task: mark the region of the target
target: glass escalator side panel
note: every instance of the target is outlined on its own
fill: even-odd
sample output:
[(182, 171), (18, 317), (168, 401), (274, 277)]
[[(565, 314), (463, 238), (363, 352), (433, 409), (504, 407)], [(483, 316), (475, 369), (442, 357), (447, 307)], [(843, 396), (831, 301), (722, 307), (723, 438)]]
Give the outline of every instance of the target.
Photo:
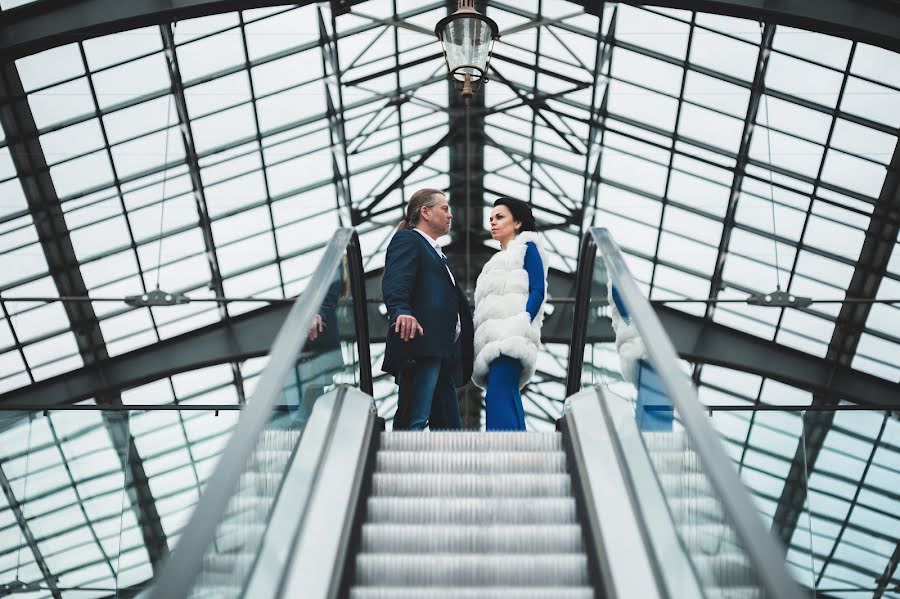
[[(208, 597), (225, 598), (242, 596), (256, 566), (261, 550), (274, 535), (282, 539), (284, 523), (275, 523), (271, 517), (302, 438), (312, 434), (307, 426), (315, 404), (335, 395), (328, 392), (344, 384), (371, 391), (371, 367), (369, 363), (364, 284), (358, 238), (352, 229), (339, 229), (325, 249), (318, 264), (305, 281), (306, 286), (290, 310), (272, 346), (264, 368), (192, 516), (150, 595), (155, 598)], [(305, 511), (304, 499), (293, 498), (297, 522)]]
[(317, 400), (340, 384), (359, 386), (361, 374), (353, 293), (347, 261), (343, 258), (326, 279), (326, 295), (305, 328), (300, 332), (305, 338), (280, 386), (279, 395), (269, 414), (265, 428), (241, 474), (239, 484), (218, 527), (214, 540), (205, 553), (202, 568), (190, 596), (224, 598), (241, 596), (265, 537), (271, 514), (291, 460)]
[[(649, 514), (645, 521), (666, 522), (676, 532), (677, 542), (674, 546), (670, 536), (651, 529), (646, 531), (666, 580), (677, 586), (683, 575), (665, 570), (682, 561), (672, 558), (672, 551), (687, 555), (695, 578), (707, 597), (734, 596), (746, 597), (791, 596), (796, 589), (783, 571), (786, 593), (774, 593), (758, 560), (760, 546), (749, 552), (744, 540), (748, 526), (762, 533), (753, 535), (754, 540), (769, 536), (745, 489), (737, 489), (739, 502), (749, 514), (736, 515), (734, 492), (723, 498), (722, 481), (734, 481), (733, 486), (740, 487), (739, 479), (714, 428), (705, 421), (694, 388), (646, 297), (628, 271), (623, 255), (606, 229), (592, 229), (578, 267), (590, 270), (581, 273), (579, 294), (584, 313), (583, 345), (578, 334), (573, 333), (573, 360), (583, 348), (581, 372), (569, 371), (570, 394), (575, 381), (582, 387), (601, 386), (603, 399), (608, 405), (617, 434), (623, 447), (622, 457), (636, 489), (645, 488), (650, 479), (664, 499), (662, 507), (656, 504), (639, 506), (640, 510), (665, 510), (665, 515)], [(782, 551), (774, 541), (766, 537), (761, 544), (770, 554)], [(709, 453), (716, 453), (714, 467), (710, 467)], [(677, 597), (683, 589), (669, 589)], [(782, 553), (778, 567), (784, 570)], [(647, 327), (645, 320), (656, 320)], [(698, 437), (703, 447), (696, 447)]]

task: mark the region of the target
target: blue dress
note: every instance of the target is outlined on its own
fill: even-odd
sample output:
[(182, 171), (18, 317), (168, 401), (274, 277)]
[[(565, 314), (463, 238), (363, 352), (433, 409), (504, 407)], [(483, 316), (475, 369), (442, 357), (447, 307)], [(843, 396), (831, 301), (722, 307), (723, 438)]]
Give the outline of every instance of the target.
[[(491, 431), (507, 430), (526, 431), (524, 412), (518, 383), (523, 368), (521, 362), (517, 359), (502, 354), (489, 365), (485, 398), (486, 430)], [(525, 308), (533, 322), (544, 299), (545, 286), (543, 264), (539, 253), (534, 243), (527, 241), (524, 262), (524, 268), (528, 274), (529, 284), (529, 293)]]

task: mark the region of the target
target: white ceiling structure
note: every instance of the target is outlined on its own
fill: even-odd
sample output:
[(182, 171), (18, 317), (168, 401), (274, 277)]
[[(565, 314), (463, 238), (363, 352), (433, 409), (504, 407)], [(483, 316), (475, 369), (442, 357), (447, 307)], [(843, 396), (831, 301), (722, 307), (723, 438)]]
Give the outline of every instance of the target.
[[(121, 17), (103, 0), (61, 3), (0, 0), (0, 44), (4, 57), (0, 110), (0, 298), (0, 405), (26, 403), (29, 391), (86, 380), (99, 368), (133, 359), (159, 375), (119, 390), (52, 397), (54, 402), (136, 405), (239, 405), (248, 399), (267, 358), (233, 354), (203, 368), (166, 371), (159, 355), (200, 329), (225, 331), (300, 293), (336, 227), (356, 226), (373, 290), (405, 198), (420, 186), (447, 189), (455, 217), (447, 251), (470, 286), (493, 246), (483, 224), (493, 200), (503, 194), (531, 202), (550, 252), (553, 284), (564, 290), (574, 279), (580, 238), (589, 226), (608, 227), (626, 255), (630, 269), (662, 314), (697, 331), (721, 331), (720, 349), (757, 343), (768, 351), (723, 365), (682, 352), (706, 405), (832, 405), (862, 400), (897, 407), (900, 376), (900, 142), (900, 13), (895, 2), (836, 1), (833, 15), (802, 2), (786, 2), (784, 12), (759, 12), (751, 1), (630, 4), (527, 0), (479, 6), (501, 27), (488, 82), (467, 113), (447, 82), (434, 26), (449, 4), (390, 0), (291, 4), (197, 0), (135, 2)], [(112, 413), (90, 411), (10, 414), (0, 440), (0, 594), (15, 580), (36, 586), (22, 597), (102, 597), (137, 592), (176, 541), (238, 412), (140, 410)], [(900, 423), (887, 412), (722, 412), (711, 415), (762, 510), (789, 548), (788, 559), (800, 581), (829, 597), (900, 596), (896, 569), (900, 531)], [(561, 410), (568, 349), (563, 335), (544, 345), (537, 379), (525, 392), (529, 426), (548, 427)], [(865, 399), (822, 385), (790, 384), (776, 372), (784, 356), (798, 356), (825, 372), (844, 373), (878, 391)], [(188, 296), (191, 304), (137, 309), (120, 300), (159, 288)], [(761, 307), (744, 300), (779, 289), (815, 300), (801, 308)], [(391, 416), (396, 402), (394, 382), (381, 375), (374, 385), (382, 416)], [(377, 376), (383, 344), (372, 344)], [(257, 299), (217, 304), (214, 297)]]

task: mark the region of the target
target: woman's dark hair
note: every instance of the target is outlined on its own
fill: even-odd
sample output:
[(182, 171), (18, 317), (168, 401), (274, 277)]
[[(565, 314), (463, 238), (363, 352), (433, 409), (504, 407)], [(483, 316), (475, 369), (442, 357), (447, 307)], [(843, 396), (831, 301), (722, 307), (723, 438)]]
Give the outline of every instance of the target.
[(511, 214), (514, 221), (520, 222), (521, 226), (518, 232), (532, 231), (536, 231), (536, 222), (530, 206), (525, 202), (517, 199), (505, 197), (501, 197), (496, 200), (493, 205), (495, 207), (502, 205), (507, 207)]

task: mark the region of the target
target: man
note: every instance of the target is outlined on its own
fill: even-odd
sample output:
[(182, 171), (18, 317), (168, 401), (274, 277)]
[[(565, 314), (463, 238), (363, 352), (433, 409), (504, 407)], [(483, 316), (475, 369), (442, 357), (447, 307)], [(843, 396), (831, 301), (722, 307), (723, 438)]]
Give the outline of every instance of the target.
[(461, 429), (461, 421), (455, 387), (465, 383), (471, 376), (473, 360), (473, 325), (466, 297), (449, 268), (437, 239), (449, 233), (452, 218), (446, 196), (437, 189), (423, 189), (414, 193), (408, 203), (405, 218), (388, 246), (382, 284), (382, 293), (388, 312), (389, 321), (383, 370), (394, 375), (399, 385), (399, 400), (393, 430), (422, 430), (428, 422), (432, 429)]

